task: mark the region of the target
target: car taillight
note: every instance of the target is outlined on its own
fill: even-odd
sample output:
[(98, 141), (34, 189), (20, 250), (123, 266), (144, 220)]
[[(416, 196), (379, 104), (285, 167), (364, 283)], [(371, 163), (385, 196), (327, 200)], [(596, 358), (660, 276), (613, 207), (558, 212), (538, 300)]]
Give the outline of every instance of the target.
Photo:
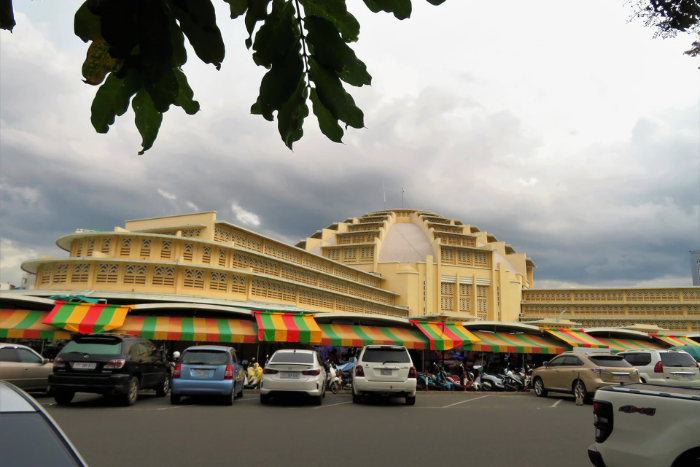
[(233, 371), (233, 365), (230, 365), (230, 364), (225, 367), (224, 380), (232, 380), (234, 376)]
[(106, 370), (111, 369), (120, 369), (124, 367), (126, 360), (124, 359), (115, 359), (107, 362), (102, 368)]
[(409, 370), (408, 377), (410, 379), (416, 379), (417, 377), (417, 373), (416, 368), (412, 366)]
[(302, 371), (303, 376), (304, 375), (311, 376), (316, 376), (320, 374), (320, 369), (315, 369), (317, 370), (308, 370)]
[(612, 374), (608, 371), (604, 369), (600, 368), (590, 368), (591, 371), (597, 374), (604, 375), (609, 375)]
[(266, 374), (270, 375), (271, 374), (277, 374), (278, 372), (278, 370), (271, 369), (267, 368), (264, 368), (263, 373)]
[(658, 361), (654, 367), (654, 373), (663, 373), (663, 365), (662, 361)]
[(358, 365), (355, 368), (355, 376), (358, 377), (364, 377), (364, 371), (362, 366)]
[(593, 409), (594, 415), (595, 439), (596, 443), (602, 443), (609, 437), (613, 430), (613, 408), (611, 403), (605, 402), (594, 401), (594, 405)]
[(66, 366), (66, 365), (63, 359), (57, 357), (57, 358), (54, 359), (53, 366), (55, 368), (65, 368)]
[(172, 377), (174, 379), (180, 378), (181, 376), (181, 364), (179, 363), (177, 363), (173, 372)]

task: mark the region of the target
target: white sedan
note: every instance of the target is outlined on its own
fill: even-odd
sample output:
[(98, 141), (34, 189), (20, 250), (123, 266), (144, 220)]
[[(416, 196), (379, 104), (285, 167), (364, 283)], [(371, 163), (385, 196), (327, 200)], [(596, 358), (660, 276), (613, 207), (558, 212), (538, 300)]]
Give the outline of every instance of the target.
[(279, 350), (273, 354), (272, 358), (266, 363), (260, 385), (260, 399), (262, 404), (268, 403), (271, 396), (290, 394), (300, 394), (310, 396), (316, 405), (321, 405), (325, 392), (326, 372), (316, 352), (308, 350)]

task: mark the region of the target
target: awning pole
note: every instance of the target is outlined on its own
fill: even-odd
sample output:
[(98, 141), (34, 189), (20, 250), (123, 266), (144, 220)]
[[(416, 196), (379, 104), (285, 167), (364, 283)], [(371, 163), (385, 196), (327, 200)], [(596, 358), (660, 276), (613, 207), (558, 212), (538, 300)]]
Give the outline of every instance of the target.
[(41, 351), (40, 353), (43, 358), (44, 353), (44, 349), (45, 339), (42, 339), (41, 342)]

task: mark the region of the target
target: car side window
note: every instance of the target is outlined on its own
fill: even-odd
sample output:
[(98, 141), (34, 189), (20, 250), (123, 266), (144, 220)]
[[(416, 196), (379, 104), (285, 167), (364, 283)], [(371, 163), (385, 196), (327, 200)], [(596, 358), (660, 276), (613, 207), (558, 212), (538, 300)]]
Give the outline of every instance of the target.
[(239, 362), (237, 362), (236, 352), (235, 354), (235, 349), (232, 348), (230, 351), (233, 365), (235, 365)]
[(43, 361), (41, 357), (30, 351), (26, 349), (16, 349), (19, 355), (20, 360), (25, 363), (40, 363)]
[(578, 357), (574, 356), (567, 356), (564, 364), (568, 366), (583, 366), (583, 363)]
[(147, 353), (146, 355), (149, 356), (158, 358), (158, 351), (156, 347), (152, 342), (148, 341), (144, 341), (143, 344)]
[(632, 365), (636, 365), (637, 364), (637, 360), (638, 354), (626, 354), (622, 355), (625, 360)]
[(0, 362), (21, 362), (18, 354), (14, 348), (9, 348), (0, 348)]
[(652, 361), (650, 353), (641, 353), (636, 355), (636, 365), (642, 366), (649, 365)]
[(564, 361), (566, 357), (558, 357), (554, 359), (549, 363), (550, 368), (552, 366), (560, 366), (564, 364)]
[(148, 355), (148, 351), (146, 347), (141, 343), (137, 342), (133, 344), (132, 345), (129, 351), (129, 356), (134, 357), (141, 357), (146, 356)]

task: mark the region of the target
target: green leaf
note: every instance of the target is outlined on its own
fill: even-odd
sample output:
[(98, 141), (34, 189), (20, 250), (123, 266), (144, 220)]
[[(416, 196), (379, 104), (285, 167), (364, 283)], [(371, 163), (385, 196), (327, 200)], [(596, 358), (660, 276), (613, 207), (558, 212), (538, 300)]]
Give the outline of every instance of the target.
[(98, 133), (107, 133), (110, 125), (114, 123), (116, 116), (120, 116), (124, 114), (128, 108), (132, 96), (138, 91), (141, 86), (140, 74), (131, 68), (124, 77), (117, 77), (114, 73), (110, 73), (105, 81), (98, 90), (93, 101), (91, 109), (91, 122)]
[(160, 76), (153, 76), (147, 73), (142, 73), (143, 86), (150, 95), (156, 109), (161, 112), (165, 112), (169, 109), (170, 105), (175, 103), (180, 91), (178, 81), (173, 68), (169, 68), (165, 70), (161, 70)]
[(371, 77), (367, 71), (366, 65), (358, 58), (354, 52), (341, 38), (333, 23), (317, 16), (307, 16), (304, 21), (304, 25), (308, 32), (307, 37), (307, 43), (311, 52), (319, 62), (335, 71), (342, 80), (354, 86), (371, 85)]
[(270, 1), (271, 0), (248, 0), (248, 9), (245, 18), (245, 23), (249, 36), (244, 43), (249, 50), (253, 43), (252, 36), (257, 22), (264, 20), (267, 15), (267, 7)]
[(13, 11), (12, 0), (0, 0), (0, 29), (12, 31), (16, 24)]
[(74, 31), (75, 35), (85, 42), (101, 37), (100, 18), (91, 12), (88, 7), (88, 1), (85, 1), (76, 12), (74, 18)]
[(342, 139), (344, 132), (342, 128), (338, 123), (338, 119), (334, 117), (328, 109), (321, 102), (315, 89), (311, 88), (310, 97), (313, 107), (313, 111), (317, 118), (319, 123), (319, 126), (323, 134), (331, 140), (338, 143), (342, 143)]
[(109, 55), (109, 46), (102, 37), (97, 36), (93, 41), (88, 49), (86, 59), (82, 67), (82, 73), (86, 83), (92, 85), (100, 84), (108, 73), (112, 71), (116, 68), (118, 61)]
[(187, 52), (185, 46), (185, 37), (183, 32), (176, 20), (174, 15), (170, 9), (166, 9), (166, 13), (168, 17), (169, 21), (168, 27), (170, 32), (170, 40), (173, 48), (171, 66), (176, 67), (181, 67), (187, 62)]
[(306, 17), (315, 16), (323, 18), (333, 23), (342, 36), (345, 42), (354, 42), (358, 40), (360, 29), (360, 25), (353, 15), (348, 12), (345, 0), (300, 0), (300, 3), (303, 5)]
[(194, 93), (190, 86), (184, 73), (178, 69), (174, 69), (174, 73), (177, 79), (179, 87), (179, 93), (174, 103), (176, 105), (182, 108), (188, 115), (193, 115), (200, 110), (200, 105), (198, 101), (193, 100)]
[(132, 105), (135, 115), (135, 123), (138, 130), (142, 137), (142, 150), (137, 154), (143, 155), (145, 151), (151, 148), (157, 136), (163, 117), (161, 112), (156, 109), (149, 93), (142, 87), (137, 93), (133, 100)]
[(402, 20), (410, 17), (412, 9), (411, 0), (363, 0), (364, 2), (371, 11), (375, 13), (381, 11), (392, 12), (396, 18)]
[(110, 46), (109, 52), (112, 57), (120, 60), (127, 59), (133, 55), (135, 49), (138, 50), (139, 40), (139, 15), (134, 12), (138, 10), (138, 5), (135, 0), (123, 0), (119, 1), (89, 1), (89, 9), (100, 18), (100, 34)]
[(248, 8), (248, 0), (223, 0), (230, 4), (231, 15), (231, 19), (235, 19), (245, 13)]
[(302, 59), (299, 53), (290, 53), (285, 56), (283, 61), (277, 62), (273, 64), (271, 70), (266, 73), (262, 79), (258, 98), (255, 104), (251, 108), (251, 113), (256, 114), (261, 114), (267, 121), (273, 121), (273, 112), (280, 109), (283, 104), (289, 100), (304, 72), (304, 67)]
[(219, 70), (225, 55), (225, 48), (221, 33), (216, 23), (215, 10), (210, 0), (170, 0), (172, 4), (172, 10), (179, 22), (182, 30), (188, 39), (198, 57), (204, 62), (214, 64)]
[(315, 83), (315, 87), (320, 101), (331, 113), (336, 118), (355, 128), (364, 128), (364, 117), (363, 113), (355, 104), (353, 99), (344, 89), (340, 80), (334, 71), (324, 66), (312, 56), (309, 57), (310, 71), (310, 79)]
[(296, 89), (287, 102), (282, 105), (277, 114), (279, 132), (282, 139), (288, 148), (292, 149), (293, 143), (301, 139), (303, 135), (303, 124), (304, 120), (309, 114), (309, 110), (306, 103), (308, 96), (308, 89), (303, 73)]
[(299, 46), (297, 39), (299, 35), (298, 25), (295, 20), (295, 11), (294, 7), (290, 1), (280, 0), (274, 0), (271, 13), (266, 17), (265, 21), (256, 34), (253, 49), (254, 50), (253, 59), (258, 66), (263, 66), (269, 69), (274, 62), (281, 60), (287, 54), (289, 49), (296, 43), (296, 51), (298, 54)]

